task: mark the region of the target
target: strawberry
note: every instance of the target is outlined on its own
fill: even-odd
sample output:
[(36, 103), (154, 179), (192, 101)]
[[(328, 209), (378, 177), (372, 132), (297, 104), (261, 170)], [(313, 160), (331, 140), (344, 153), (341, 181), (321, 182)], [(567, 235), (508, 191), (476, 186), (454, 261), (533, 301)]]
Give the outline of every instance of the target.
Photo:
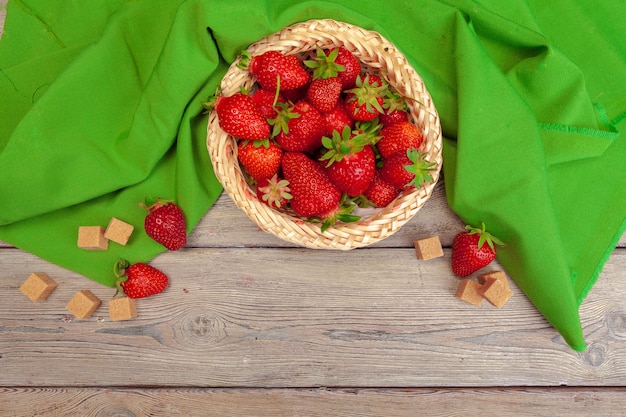
[(324, 137), (321, 142), (328, 150), (320, 160), (327, 160), (326, 171), (331, 182), (350, 197), (355, 197), (363, 193), (369, 186), (374, 176), (376, 160), (376, 156), (370, 143), (371, 137), (364, 133), (351, 132), (350, 128), (346, 126), (341, 133), (333, 132), (332, 138)]
[(322, 231), (324, 231), (338, 220), (345, 222), (356, 221), (360, 217), (349, 214), (354, 206), (342, 207), (342, 192), (331, 183), (323, 167), (303, 153), (297, 152), (286, 152), (283, 156), (282, 167), (284, 176), (289, 182), (292, 196), (291, 206), (295, 213), (303, 217), (313, 217), (323, 219)]
[(424, 154), (415, 149), (408, 149), (410, 150), (396, 152), (387, 158), (383, 160), (383, 165), (381, 169), (381, 176), (384, 181), (400, 189), (414, 187), (419, 188), (426, 182), (431, 182), (433, 179), (430, 174), (434, 169), (435, 163), (426, 160)]
[(325, 217), (335, 212), (339, 207), (342, 194), (329, 180), (326, 173), (323, 168), (305, 154), (298, 152), (285, 152), (282, 161), (282, 168), (284, 176), (289, 182), (292, 196), (291, 205), (295, 212), (304, 217)]
[(336, 76), (334, 77), (318, 79), (313, 79), (309, 85), (306, 96), (309, 102), (319, 110), (320, 112), (325, 113), (332, 111), (336, 106), (342, 92), (342, 84), (340, 79)]
[(276, 173), (273, 177), (260, 180), (256, 186), (256, 192), (258, 199), (270, 207), (279, 209), (285, 206), (292, 197), (290, 193), (289, 182), (286, 180), (279, 177)]
[(184, 215), (179, 206), (168, 200), (147, 198), (145, 202), (139, 205), (149, 212), (145, 218), (144, 223), (144, 228), (148, 236), (168, 249), (173, 251), (178, 250), (186, 245), (186, 223)]
[(269, 90), (262, 89), (258, 89), (250, 95), (250, 96), (255, 103), (260, 114), (266, 119), (274, 119), (277, 115), (276, 103), (284, 103), (286, 102), (285, 98), (281, 95)]
[(281, 88), (281, 95), (288, 101), (295, 103), (306, 98), (306, 93), (308, 89), (309, 81), (304, 85), (297, 88), (286, 90)]
[(364, 191), (363, 196), (376, 207), (385, 207), (391, 203), (399, 194), (401, 190), (394, 186), (385, 182), (382, 178), (380, 169), (377, 169), (373, 179), (369, 187)]
[(115, 265), (115, 273), (118, 278), (116, 284), (117, 288), (116, 295), (123, 291), (128, 297), (133, 299), (142, 298), (161, 293), (167, 286), (169, 281), (167, 275), (158, 269), (148, 264), (139, 262), (131, 265), (126, 259), (120, 259)]
[(378, 75), (367, 75), (357, 77), (356, 84), (354, 88), (346, 91), (345, 107), (347, 112), (354, 120), (361, 121), (370, 121), (374, 119), (384, 112), (383, 107), (384, 99), (387, 89), (387, 85)]
[(341, 132), (346, 125), (352, 130), (354, 126), (354, 121), (346, 113), (341, 98), (336, 107), (329, 112), (322, 114), (325, 122), (326, 128), (325, 136), (332, 136), (334, 131)]
[(306, 96), (309, 102), (317, 108), (320, 112), (325, 113), (331, 111), (336, 105), (343, 90), (342, 80), (337, 75), (346, 68), (334, 62), (339, 52), (336, 48), (327, 55), (322, 49), (318, 47), (316, 59), (303, 61), (305, 65), (313, 70), (312, 80), (309, 85)]
[(407, 121), (409, 120), (409, 116), (407, 111), (398, 109), (392, 110), (386, 109), (384, 113), (379, 116), (379, 122), (384, 125), (387, 126), (395, 123)]
[(343, 46), (326, 51), (327, 55), (332, 55), (336, 49), (337, 55), (333, 62), (342, 66), (344, 70), (338, 73), (338, 77), (341, 78), (343, 90), (351, 89), (355, 86), (357, 78), (361, 73), (362, 69), (360, 60), (351, 52)]
[(388, 89), (384, 100), (383, 107), (385, 110), (379, 117), (380, 124), (389, 125), (401, 121), (409, 121), (408, 107), (405, 98), (401, 96), (394, 87), (388, 84)]
[(286, 55), (278, 51), (268, 51), (256, 56), (251, 56), (247, 51), (243, 51), (238, 67), (242, 69), (246, 69), (254, 76), (261, 87), (270, 91), (295, 89), (308, 83), (309, 77), (302, 63), (298, 57), (294, 55)]
[(266, 119), (259, 112), (255, 103), (251, 97), (242, 93), (236, 93), (230, 96), (219, 96), (215, 98), (214, 105), (210, 102), (204, 104), (209, 108), (215, 108), (217, 114), (220, 127), (228, 134), (240, 139), (253, 140), (259, 140), (269, 138), (271, 131), (270, 126)]
[(275, 175), (279, 171), (281, 159), (283, 151), (274, 141), (266, 140), (264, 141), (240, 141), (238, 145), (238, 159), (241, 164), (246, 170), (251, 177), (258, 181), (264, 179), (270, 178)]
[(277, 118), (270, 122), (274, 124), (274, 130), (273, 132), (279, 145), (284, 151), (297, 152), (311, 152), (321, 146), (321, 140), (326, 131), (326, 128), (323, 116), (316, 108), (306, 101), (302, 100), (279, 111)]
[(504, 245), (501, 241), (486, 231), (484, 222), (481, 228), (475, 228), (468, 225), (465, 231), (458, 234), (454, 237), (452, 245), (452, 270), (454, 274), (460, 277), (464, 277), (468, 276), (491, 263), (496, 258), (496, 248), (493, 244)]
[(382, 137), (377, 144), (378, 149), (382, 157), (386, 158), (397, 152), (406, 150), (412, 148), (416, 149), (420, 147), (424, 139), (420, 130), (412, 123), (407, 121), (403, 121), (383, 127), (380, 133)]

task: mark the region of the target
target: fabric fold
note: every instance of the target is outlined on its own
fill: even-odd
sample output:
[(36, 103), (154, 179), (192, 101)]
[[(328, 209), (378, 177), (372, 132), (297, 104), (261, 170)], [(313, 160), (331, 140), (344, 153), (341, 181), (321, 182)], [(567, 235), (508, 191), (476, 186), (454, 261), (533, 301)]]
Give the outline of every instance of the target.
[[(368, 0), (251, 0), (241, 4), (222, 0), (94, 0), (82, 3), (68, 0), (10, 0), (4, 34), (0, 42), (0, 196), (0, 239), (109, 286), (113, 284), (112, 265), (120, 255), (132, 261), (148, 261), (164, 250), (142, 232), (143, 213), (136, 204), (149, 194), (178, 200), (187, 216), (190, 231), (221, 193), (205, 147), (206, 117), (200, 104), (213, 94), (228, 65), (251, 43), (290, 24), (311, 19), (331, 18), (375, 30), (393, 42), (422, 76), (440, 114), (444, 135), (444, 178), (449, 206), (467, 223), (485, 222), (490, 231), (508, 244), (499, 250), (498, 261), (570, 346), (578, 351), (585, 348), (579, 305), (595, 281), (626, 225), (626, 142), (622, 133), (626, 125), (626, 52), (625, 3), (570, 0), (547, 4), (543, 1), (505, 2), (494, 0), (422, 0), (411, 2)], [(88, 252), (75, 247), (78, 225), (106, 225), (113, 216), (136, 225), (136, 232), (127, 246), (111, 245), (108, 251)]]

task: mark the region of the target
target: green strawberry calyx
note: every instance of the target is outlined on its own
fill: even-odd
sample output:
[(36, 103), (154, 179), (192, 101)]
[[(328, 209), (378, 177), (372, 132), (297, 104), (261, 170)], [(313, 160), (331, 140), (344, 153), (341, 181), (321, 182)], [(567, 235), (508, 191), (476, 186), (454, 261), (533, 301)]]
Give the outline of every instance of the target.
[(128, 277), (126, 274), (126, 269), (130, 267), (130, 262), (123, 258), (120, 258), (114, 265), (114, 273), (116, 277), (116, 291), (114, 297), (123, 292), (121, 284), (127, 281)]
[(409, 186), (413, 185), (417, 188), (421, 188), (426, 183), (434, 181), (431, 173), (436, 170), (435, 165), (437, 164), (426, 159), (426, 154), (421, 152), (414, 148), (407, 149), (407, 156), (412, 163), (404, 166), (405, 170), (415, 175), (414, 179), (407, 185)]
[[(379, 113), (385, 113), (380, 103), (378, 102), (378, 98), (384, 98), (388, 90), (388, 85), (384, 82), (379, 86), (374, 84), (370, 84), (369, 74), (364, 77), (358, 77), (356, 81), (356, 86), (352, 89), (346, 91), (347, 93), (351, 93), (355, 95), (348, 101), (356, 101), (359, 107), (364, 105), (368, 112), (373, 113), (375, 110)], [(358, 112), (358, 106), (354, 113)]]
[(484, 222), (481, 222), (481, 228), (474, 227), (470, 225), (466, 225), (465, 229), (467, 230), (469, 235), (479, 234), (478, 248), (481, 249), (486, 242), (492, 251), (495, 251), (495, 245), (504, 246), (506, 245), (499, 239), (486, 231), (486, 226)]
[(304, 63), (306, 67), (313, 69), (313, 79), (325, 79), (337, 76), (339, 72), (345, 71), (345, 67), (342, 65), (335, 62), (339, 52), (338, 48), (333, 49), (327, 56), (322, 48), (318, 46), (316, 49), (316, 59), (309, 60), (305, 60)]
[(173, 200), (169, 200), (158, 197), (150, 196), (146, 196), (144, 202), (140, 202), (138, 205), (143, 209), (149, 212), (153, 211), (160, 207), (164, 206), (168, 204), (173, 203)]

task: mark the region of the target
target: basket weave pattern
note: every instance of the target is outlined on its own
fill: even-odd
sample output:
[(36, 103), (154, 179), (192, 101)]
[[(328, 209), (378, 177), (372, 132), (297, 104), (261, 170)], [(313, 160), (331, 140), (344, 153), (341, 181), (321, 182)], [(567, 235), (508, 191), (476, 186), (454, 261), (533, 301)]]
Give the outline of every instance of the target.
[[(246, 176), (238, 164), (236, 139), (228, 135), (220, 128), (215, 110), (210, 112), (207, 129), (207, 146), (216, 176), (234, 203), (248, 215), (261, 229), (287, 241), (310, 248), (346, 250), (370, 245), (391, 235), (414, 216), (430, 197), (439, 177), (442, 161), (442, 142), (440, 120), (431, 98), (421, 78), (394, 45), (375, 32), (342, 22), (327, 19), (303, 22), (285, 28), (250, 45), (248, 50), (252, 56), (276, 49), (286, 54), (313, 54), (317, 45), (325, 49), (343, 45), (359, 58), (368, 72), (380, 74), (406, 99), (413, 122), (421, 129), (425, 139), (420, 149), (436, 167), (432, 173), (433, 181), (421, 188), (405, 191), (388, 206), (362, 218), (355, 223), (338, 223), (321, 233), (321, 225), (303, 221), (291, 212), (274, 210), (258, 200), (255, 193), (246, 182)], [(249, 73), (236, 67), (238, 59), (230, 67), (221, 82), (220, 88), (223, 95), (228, 96), (240, 91), (241, 86), (251, 89), (256, 81)]]

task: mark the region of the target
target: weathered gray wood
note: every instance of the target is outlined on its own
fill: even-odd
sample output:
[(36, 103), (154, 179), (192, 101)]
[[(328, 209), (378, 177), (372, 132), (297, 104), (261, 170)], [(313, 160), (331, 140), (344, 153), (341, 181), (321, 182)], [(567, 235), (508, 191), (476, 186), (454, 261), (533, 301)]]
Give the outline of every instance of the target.
[[(488, 305), (477, 308), (453, 298), (458, 280), (449, 273), (449, 249), (445, 257), (419, 263), (412, 249), (361, 249), (349, 253), (295, 249), (202, 248), (162, 254), (152, 263), (173, 277), (166, 293), (139, 301), (139, 318), (126, 322), (109, 322), (106, 308), (102, 306), (90, 320), (76, 321), (63, 308), (74, 292), (87, 287), (106, 301), (113, 291), (17, 250), (0, 250), (0, 349), (0, 386), (132, 386), (295, 387), (332, 386), (355, 387), (376, 386), (399, 387), (548, 385), (626, 385), (626, 310), (625, 283), (626, 251), (617, 250), (581, 310), (590, 348), (584, 353), (573, 353), (515, 286), (515, 295), (501, 310)], [(59, 281), (59, 287), (45, 303), (32, 303), (19, 293), (18, 286), (29, 272), (43, 270)]]
[(306, 416), (314, 417), (339, 416), (363, 417), (384, 416), (445, 416), (449, 417), (494, 416), (539, 417), (622, 416), (626, 403), (625, 389), (586, 389), (570, 388), (536, 389), (531, 388), (473, 389), (278, 389), (141, 389), (50, 388), (46, 389), (8, 388), (0, 390), (0, 417), (50, 417), (149, 416), (153, 417), (170, 416), (233, 416), (281, 417)]

